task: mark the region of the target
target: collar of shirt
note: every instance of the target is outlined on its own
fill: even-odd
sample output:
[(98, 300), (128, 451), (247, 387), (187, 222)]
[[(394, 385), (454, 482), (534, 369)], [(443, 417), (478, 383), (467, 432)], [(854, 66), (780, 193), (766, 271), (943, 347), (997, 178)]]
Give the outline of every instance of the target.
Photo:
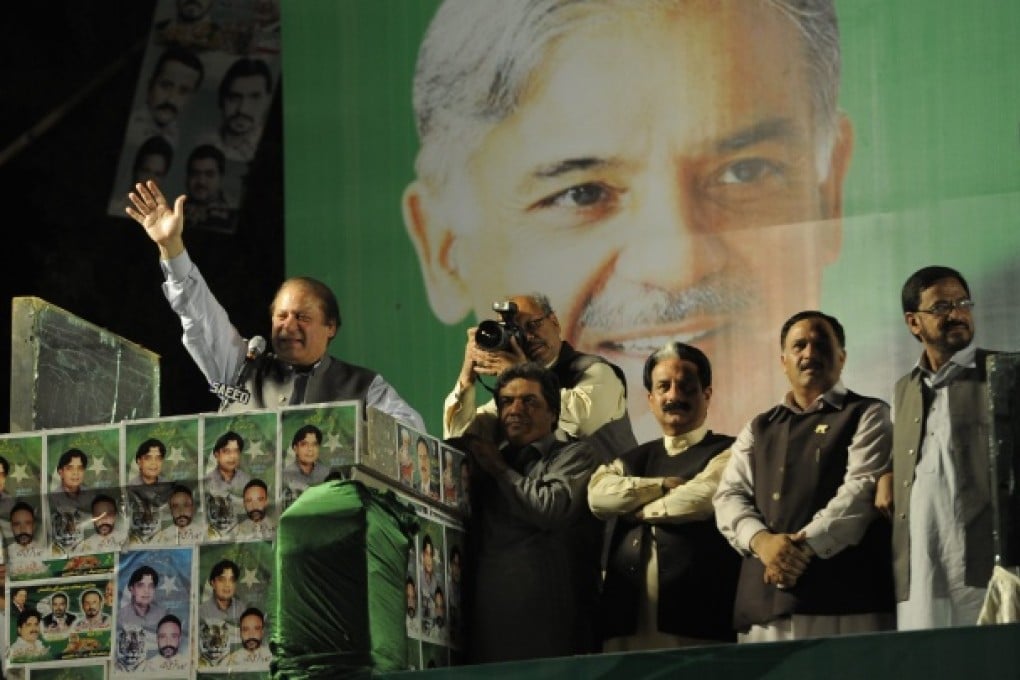
[(301, 374), (314, 375), (319, 366), (321, 365), (325, 356), (325, 355), (310, 366), (297, 366), (289, 364), (284, 364), (287, 371), (296, 374), (294, 375)]
[[(780, 406), (789, 410), (795, 413), (806, 413), (821, 410), (825, 402), (837, 410), (842, 409), (847, 395), (847, 390), (840, 380), (827, 391), (817, 397), (808, 409), (801, 409), (794, 399), (792, 392), (788, 392)], [(771, 420), (778, 414), (774, 413), (770, 418)]]
[(694, 430), (674, 436), (666, 435), (664, 438), (664, 445), (668, 455), (673, 456), (683, 453), (691, 447), (699, 443), (703, 440), (707, 433), (708, 429), (704, 424), (702, 426)]
[[(548, 454), (549, 450), (557, 439), (555, 431), (543, 437), (521, 448), (533, 447), (544, 457)], [(500, 451), (506, 454), (511, 452), (515, 449), (505, 439), (499, 446)]]
[(952, 381), (963, 368), (975, 368), (977, 347), (972, 341), (970, 345), (954, 354), (951, 358), (936, 371), (932, 372), (928, 364), (926, 353), (922, 352), (913, 370), (922, 374), (927, 385), (936, 388)]

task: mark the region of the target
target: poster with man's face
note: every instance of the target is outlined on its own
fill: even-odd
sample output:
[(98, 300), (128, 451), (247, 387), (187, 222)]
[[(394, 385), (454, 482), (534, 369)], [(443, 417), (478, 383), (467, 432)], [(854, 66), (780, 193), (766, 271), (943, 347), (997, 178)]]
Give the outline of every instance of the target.
[(3, 535), (8, 578), (13, 581), (39, 577), (47, 574), (47, 566), (43, 561), (49, 557), (46, 524), (43, 520), (43, 490), (42, 481), (44, 436), (36, 433), (0, 435), (0, 470), (3, 474), (3, 487), (0, 491), (0, 531)]
[(119, 673), (144, 673), (152, 677), (176, 675), (188, 671), (193, 647), (191, 605), (194, 595), (192, 576), (195, 558), (192, 547), (157, 549), (139, 549), (122, 554), (118, 566), (116, 623), (113, 662), (115, 671)]
[(340, 474), (344, 468), (357, 462), (359, 454), (361, 425), (361, 405), (353, 400), (310, 407), (301, 406), (285, 408), (280, 413), (282, 481), (282, 505), (286, 507), (300, 496), (307, 488), (323, 483), (331, 473)]
[(200, 417), (185, 417), (131, 421), (125, 424), (125, 442), (122, 463), (127, 496), (130, 527), (129, 542), (131, 546), (143, 547), (168, 544), (177, 545), (178, 513), (171, 506), (171, 500), (178, 501), (181, 495), (179, 486), (191, 491), (194, 502), (194, 490), (199, 474), (199, 445)]
[[(539, 291), (549, 296), (563, 340), (618, 364), (627, 374), (630, 411), (639, 441), (662, 435), (649, 413), (641, 369), (648, 354), (673, 339), (705, 350), (714, 366), (708, 425), (728, 433), (781, 399), (789, 386), (780, 364), (779, 330), (790, 314), (818, 308), (839, 318), (847, 331), (845, 382), (854, 390), (889, 398), (893, 382), (916, 361), (918, 347), (905, 327), (899, 301), (901, 284), (920, 266), (945, 263), (969, 277), (979, 344), (1011, 349), (1020, 333), (1012, 282), (1018, 233), (1012, 220), (1020, 206), (1020, 170), (1015, 161), (1016, 64), (1020, 61), (1014, 34), (1020, 8), (988, 0), (965, 6), (946, 0), (911, 0), (874, 7), (846, 1), (673, 3), (520, 3), (450, 0), (407, 7), (395, 2), (307, 3), (283, 7), (289, 31), (304, 44), (322, 45), (313, 59), (287, 59), (288, 176), (296, 180), (287, 205), (287, 270), (316, 271), (339, 293), (348, 321), (341, 334), (344, 356), (382, 372), (426, 417), (430, 431), (439, 432), (442, 398), (453, 388), (463, 356), (465, 329), (492, 315), (491, 304), (512, 294)], [(372, 59), (382, 77), (358, 80), (346, 67), (352, 58), (322, 26), (346, 26), (362, 39), (359, 59)], [(321, 224), (339, 224), (335, 236), (322, 233)], [(406, 359), (429, 356), (428, 369)], [(359, 163), (333, 163), (339, 152)], [(952, 46), (936, 38), (952, 30)]]
[(48, 431), (46, 435), (46, 458), (44, 467), (48, 472), (47, 491), (42, 508), (50, 538), (49, 549), (50, 557), (64, 559), (88, 553), (109, 553), (119, 551), (126, 541), (127, 527), (121, 512), (122, 498), (120, 469), (122, 428), (118, 424)]

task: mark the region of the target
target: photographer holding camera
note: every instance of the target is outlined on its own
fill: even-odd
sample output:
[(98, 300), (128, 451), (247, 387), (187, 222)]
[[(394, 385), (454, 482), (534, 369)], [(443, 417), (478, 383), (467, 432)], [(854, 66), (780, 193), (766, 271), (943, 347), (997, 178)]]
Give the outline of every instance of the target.
[(600, 462), (607, 462), (636, 445), (626, 407), (626, 380), (620, 369), (599, 356), (577, 352), (569, 343), (562, 339), (560, 323), (545, 294), (513, 295), (508, 301), (494, 302), (493, 309), (500, 315), (500, 320), (487, 320), (468, 330), (464, 359), (456, 385), (444, 404), (444, 437), (458, 436), (468, 431), (493, 440), (496, 406), (492, 399), (475, 409), (475, 383), (479, 376), (496, 376), (511, 367), (530, 361), (538, 363), (556, 374), (561, 386), (561, 408), (557, 428), (572, 438), (588, 440)]

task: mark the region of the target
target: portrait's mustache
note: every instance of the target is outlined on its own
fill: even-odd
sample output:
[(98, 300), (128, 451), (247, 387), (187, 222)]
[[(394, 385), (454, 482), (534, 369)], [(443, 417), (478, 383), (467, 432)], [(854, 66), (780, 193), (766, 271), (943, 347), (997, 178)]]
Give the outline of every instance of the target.
[(814, 359), (810, 359), (804, 361), (800, 363), (798, 367), (801, 371), (813, 369), (820, 369), (824, 367), (821, 361)]
[(731, 275), (719, 273), (705, 277), (692, 286), (676, 291), (630, 282), (614, 283), (589, 299), (581, 312), (578, 323), (583, 329), (607, 332), (679, 322), (697, 315), (716, 315), (744, 310), (758, 302), (758, 295), (749, 284)]
[(942, 324), (942, 330), (947, 331), (952, 329), (958, 327), (969, 330), (970, 328), (969, 324), (964, 321), (956, 320), (948, 320)]
[(171, 657), (177, 653), (178, 649), (177, 647), (166, 645), (167, 646), (160, 647), (159, 651), (163, 656), (167, 658)]
[(175, 105), (170, 102), (164, 102), (156, 106), (156, 111), (167, 111), (172, 113), (175, 118), (179, 114), (179, 110)]
[(257, 522), (264, 518), (265, 514), (263, 510), (254, 509), (248, 512), (248, 517), (253, 521)]
[(685, 402), (681, 402), (677, 401), (673, 402), (671, 401), (664, 404), (662, 408), (663, 412), (678, 412), (682, 411), (687, 412), (691, 410), (691, 405)]
[(252, 127), (255, 123), (255, 119), (247, 114), (242, 113), (238, 113), (230, 117), (229, 122), (233, 124), (240, 121), (247, 121)]

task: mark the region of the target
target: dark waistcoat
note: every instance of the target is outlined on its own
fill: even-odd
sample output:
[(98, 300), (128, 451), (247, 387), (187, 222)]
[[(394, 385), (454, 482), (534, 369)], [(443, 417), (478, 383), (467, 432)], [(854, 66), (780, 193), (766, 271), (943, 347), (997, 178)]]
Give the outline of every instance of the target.
[[(658, 558), (659, 603), (657, 615), (658, 629), (666, 633), (709, 640), (735, 641), (731, 620), (740, 557), (718, 532), (713, 516), (705, 520), (678, 524), (656, 524), (654, 537)], [(602, 601), (601, 618), (603, 639), (633, 634), (636, 629), (639, 601), (644, 590), (645, 562), (653, 538), (650, 524), (620, 516), (612, 534)], [(709, 432), (703, 440), (680, 455), (668, 456), (662, 439), (646, 443), (621, 456), (628, 475), (643, 477), (675, 476), (690, 480), (706, 467), (709, 461), (731, 445), (734, 438)]]
[[(756, 505), (769, 529), (776, 533), (796, 533), (834, 497), (846, 473), (849, 446), (865, 409), (877, 400), (848, 392), (842, 407), (838, 408), (826, 402), (821, 410), (800, 414), (780, 405), (756, 417), (751, 424), (754, 441), (751, 453)], [(848, 547), (830, 558), (814, 557), (794, 588), (780, 589), (763, 581), (764, 565), (756, 556), (744, 558), (739, 580), (733, 626), (739, 631), (792, 614), (839, 615), (892, 611), (893, 606), (890, 541), (891, 534), (888, 522), (876, 516), (858, 545)]]

